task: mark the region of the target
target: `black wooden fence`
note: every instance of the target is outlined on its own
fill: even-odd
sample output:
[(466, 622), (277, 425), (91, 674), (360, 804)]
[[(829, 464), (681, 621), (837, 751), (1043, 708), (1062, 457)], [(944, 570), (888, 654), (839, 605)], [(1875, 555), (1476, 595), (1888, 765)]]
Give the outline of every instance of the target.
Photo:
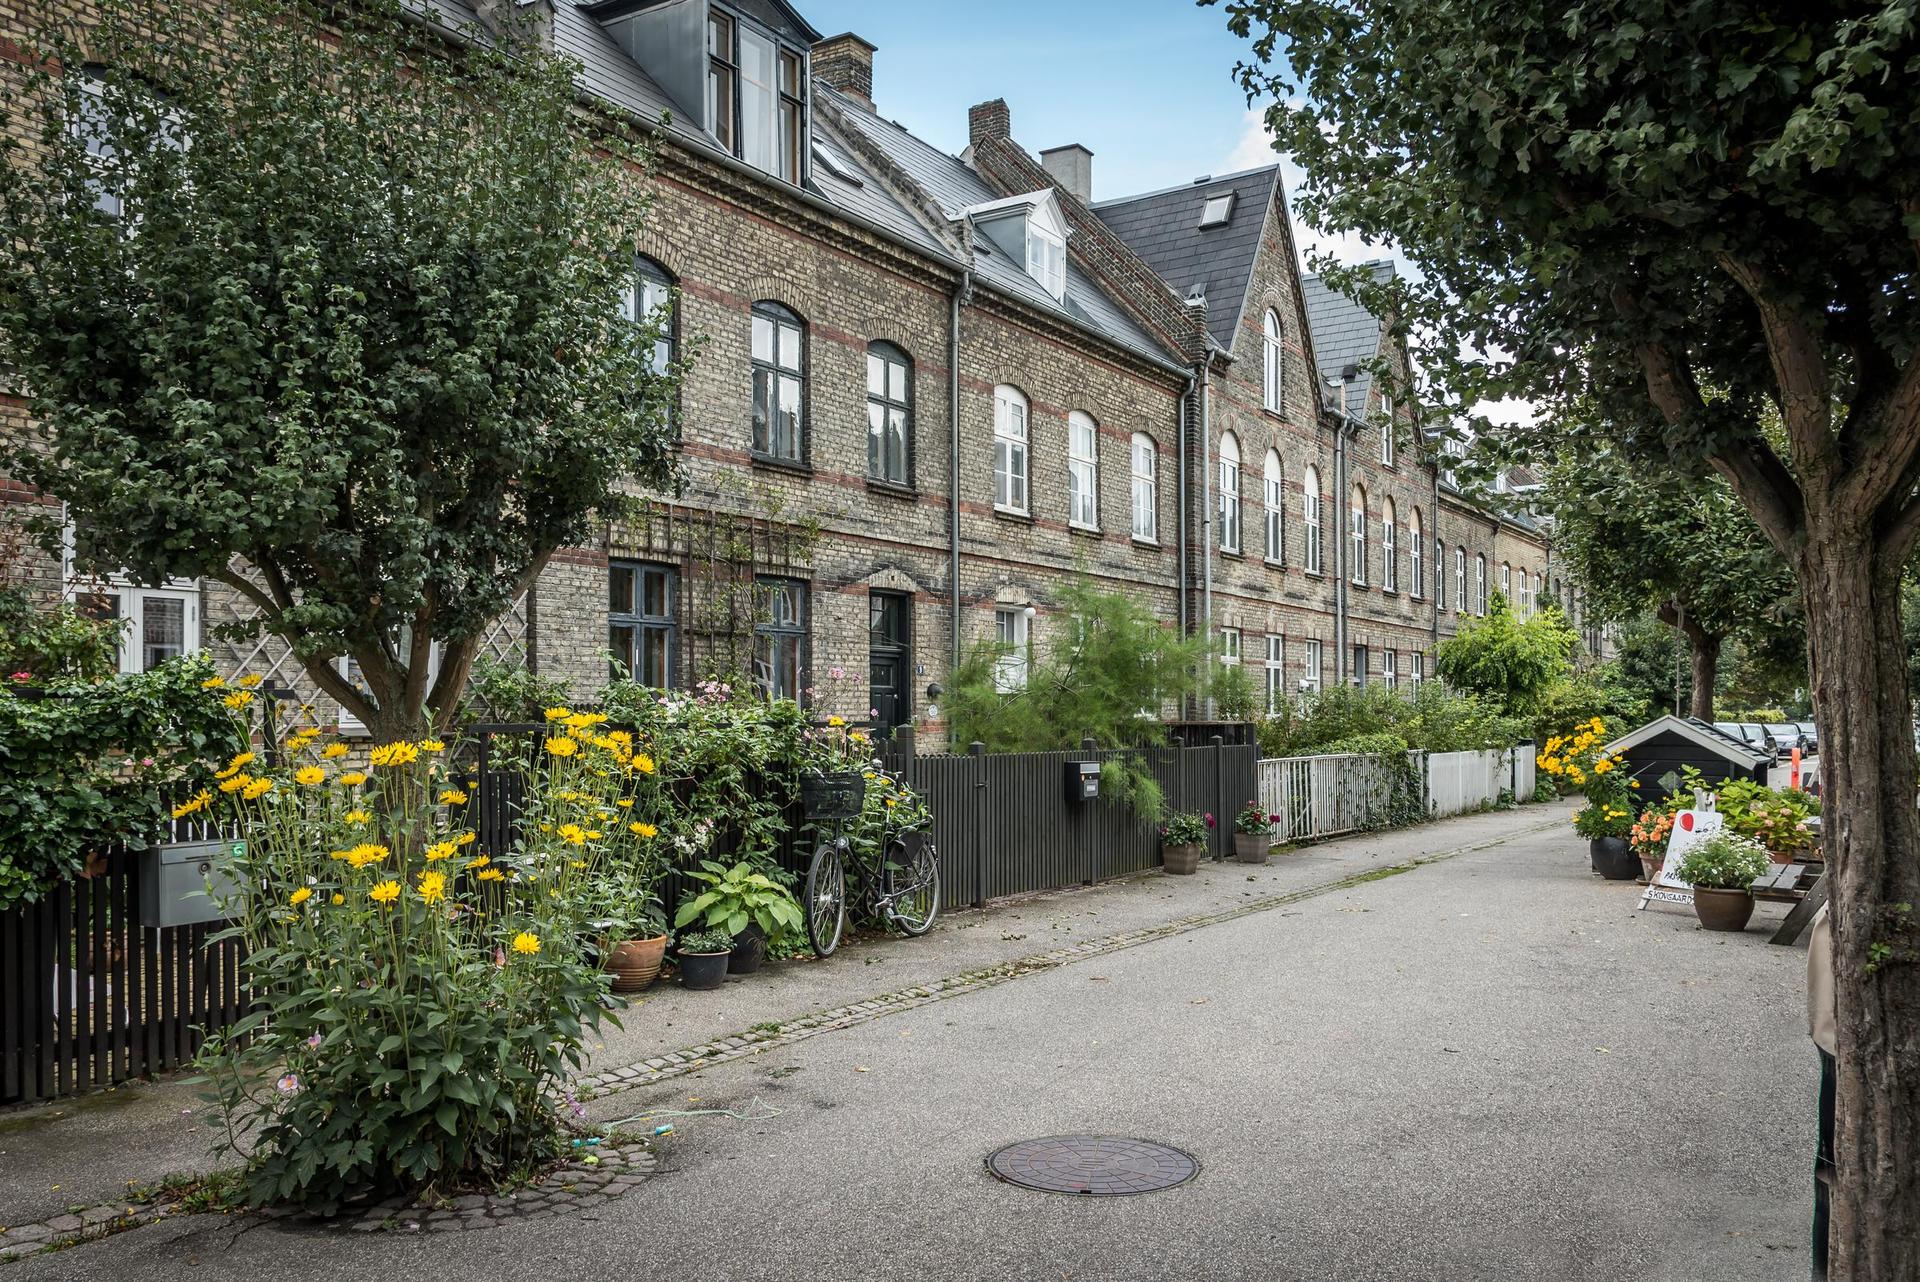
[[(220, 926), (143, 927), (138, 853), (121, 850), (106, 856), (93, 875), (60, 885), (38, 902), (0, 913), (0, 1106), (79, 1093), (183, 1066), (196, 1054), (207, 1032), (237, 1022), (249, 1006), (241, 977), (242, 946), (238, 940), (207, 942)], [(176, 840), (197, 840), (218, 835), (185, 821), (174, 824)]]

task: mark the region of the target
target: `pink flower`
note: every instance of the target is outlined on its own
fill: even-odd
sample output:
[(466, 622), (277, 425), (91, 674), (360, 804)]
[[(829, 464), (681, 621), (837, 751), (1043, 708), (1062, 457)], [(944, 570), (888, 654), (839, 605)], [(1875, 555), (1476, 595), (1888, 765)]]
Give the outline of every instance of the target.
[(836, 681), (844, 679), (845, 675), (845, 671), (843, 667), (839, 665), (833, 665), (828, 669), (828, 674), (831, 679)]
[(17, 683), (24, 683), (31, 680), (31, 673), (26, 670), (20, 670), (11, 674), (10, 679)]
[(323, 1039), (321, 1034), (316, 1031), (307, 1040), (307, 1045), (311, 1048), (317, 1049), (322, 1043)]
[(276, 1084), (276, 1088), (282, 1095), (291, 1096), (300, 1092), (300, 1083), (296, 1074), (288, 1073), (279, 1078)]
[(1216, 821), (1214, 815), (1210, 812), (1204, 813), (1204, 822), (1209, 829), (1216, 827)]

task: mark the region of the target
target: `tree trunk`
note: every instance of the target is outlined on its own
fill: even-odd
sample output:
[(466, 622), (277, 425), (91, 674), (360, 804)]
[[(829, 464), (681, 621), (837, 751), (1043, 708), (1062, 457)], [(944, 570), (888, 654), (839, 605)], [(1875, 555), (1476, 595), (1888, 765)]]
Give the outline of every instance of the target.
[(1920, 828), (1906, 658), (1899, 614), (1900, 559), (1896, 550), (1883, 550), (1866, 516), (1854, 524), (1829, 509), (1824, 520), (1812, 519), (1796, 565), (1806, 607), (1815, 708), (1819, 724), (1838, 1031), (1837, 1165), (1832, 1237), (1833, 1277), (1887, 1282), (1920, 1278), (1920, 1183), (1912, 1169), (1920, 1148), (1920, 959), (1912, 908), (1920, 899)]
[(1717, 670), (1722, 648), (1722, 638), (1690, 626), (1687, 633), (1690, 646), (1690, 677), (1691, 683), (1689, 716), (1710, 723), (1714, 718), (1714, 696), (1717, 677)]

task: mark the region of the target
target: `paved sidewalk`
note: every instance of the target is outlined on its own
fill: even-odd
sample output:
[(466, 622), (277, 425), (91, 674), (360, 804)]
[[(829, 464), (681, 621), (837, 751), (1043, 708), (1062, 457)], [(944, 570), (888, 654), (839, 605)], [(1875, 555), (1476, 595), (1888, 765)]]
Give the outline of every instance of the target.
[[(694, 992), (659, 983), (623, 1013), (624, 1030), (607, 1027), (585, 1072), (589, 1077), (742, 1033), (1089, 941), (1147, 929), (1334, 882), (1380, 868), (1497, 841), (1565, 818), (1561, 806), (1528, 806), (1336, 840), (1274, 856), (1264, 868), (1216, 861), (1189, 878), (1153, 874), (943, 914), (935, 930), (920, 940), (874, 937), (851, 941), (826, 962), (803, 960), (771, 964), (755, 976), (737, 977), (717, 992)], [(198, 1087), (176, 1078), (0, 1115), (0, 1226), (42, 1221), (71, 1209), (123, 1199), (130, 1184), (150, 1183), (168, 1174), (206, 1171), (222, 1165), (207, 1152), (220, 1124), (217, 1114), (197, 1100)], [(595, 1103), (597, 1118), (622, 1116), (624, 1094)]]

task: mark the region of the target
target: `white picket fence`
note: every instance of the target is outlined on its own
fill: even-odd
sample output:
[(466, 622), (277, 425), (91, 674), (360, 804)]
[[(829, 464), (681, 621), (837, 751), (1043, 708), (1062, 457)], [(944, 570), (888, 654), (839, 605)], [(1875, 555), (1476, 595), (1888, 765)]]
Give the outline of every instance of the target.
[[(1378, 827), (1388, 822), (1389, 779), (1378, 758), (1362, 754), (1335, 754), (1307, 757), (1262, 759), (1258, 764), (1261, 800), (1270, 815), (1278, 815), (1274, 840), (1281, 844), (1312, 840)], [(1531, 744), (1504, 751), (1408, 754), (1422, 787), (1424, 811), (1431, 818), (1460, 814), (1494, 804), (1508, 788), (1519, 802), (1531, 800), (1535, 784), (1535, 764)]]

